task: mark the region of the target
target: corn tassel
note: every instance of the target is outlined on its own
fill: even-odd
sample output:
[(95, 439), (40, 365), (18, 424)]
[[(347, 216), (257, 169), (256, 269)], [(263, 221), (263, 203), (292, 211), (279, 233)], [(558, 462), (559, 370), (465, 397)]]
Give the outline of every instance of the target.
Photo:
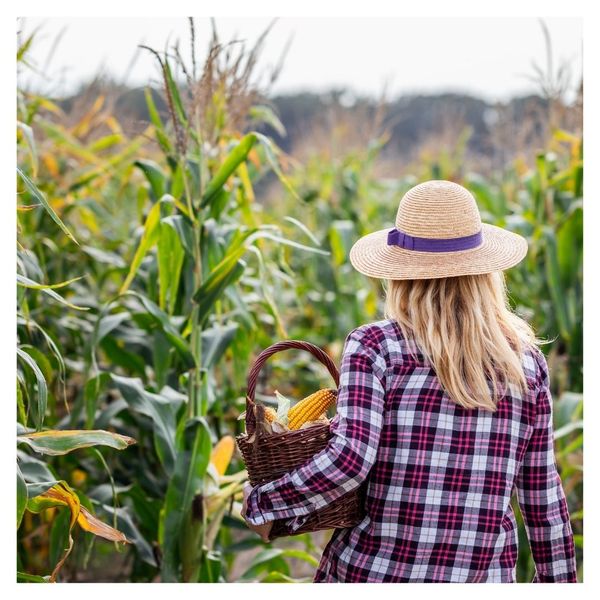
[(327, 409), (335, 403), (337, 396), (336, 390), (325, 388), (318, 391), (308, 396), (299, 402), (288, 411), (288, 425), (290, 430), (299, 429), (304, 423), (315, 420), (327, 411)]
[(234, 438), (229, 435), (225, 435), (216, 444), (212, 451), (210, 461), (215, 467), (219, 475), (224, 475), (233, 455), (235, 444)]

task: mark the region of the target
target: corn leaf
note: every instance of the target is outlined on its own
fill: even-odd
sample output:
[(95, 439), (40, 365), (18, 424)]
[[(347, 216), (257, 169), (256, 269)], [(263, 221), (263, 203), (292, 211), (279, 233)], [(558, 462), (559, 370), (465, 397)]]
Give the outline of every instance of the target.
[(187, 118), (178, 87), (173, 77), (169, 62), (166, 59), (163, 63), (163, 68), (167, 86), (173, 100), (175, 111), (180, 122), (185, 126), (187, 125)]
[(284, 125), (272, 109), (272, 108), (266, 105), (253, 105), (249, 111), (249, 116), (255, 121), (264, 123), (270, 126), (282, 137), (286, 137), (286, 131)]
[(147, 217), (144, 226), (144, 230), (139, 244), (137, 248), (128, 273), (119, 292), (122, 294), (127, 291), (136, 274), (143, 259), (152, 246), (155, 244), (158, 238), (158, 225), (160, 221), (161, 211), (160, 201), (154, 204)]
[(146, 102), (149, 114), (150, 120), (154, 126), (154, 130), (159, 144), (164, 153), (168, 155), (172, 152), (172, 146), (168, 137), (165, 133), (164, 126), (154, 101), (151, 88), (145, 88), (145, 94)]
[(301, 201), (300, 197), (288, 179), (284, 174), (280, 166), (277, 156), (278, 149), (268, 137), (258, 132), (254, 132), (258, 141), (264, 150), (266, 159), (277, 176), (280, 181), (296, 201)]
[(566, 298), (561, 280), (557, 251), (556, 235), (549, 227), (544, 228), (545, 252), (545, 264), (547, 284), (554, 308), (556, 320), (562, 337), (566, 340), (570, 340), (572, 328)]
[(46, 576), (36, 575), (26, 573), (18, 571), (17, 574), (17, 583), (50, 583), (50, 576)]
[(134, 162), (134, 165), (141, 169), (150, 185), (154, 200), (160, 200), (166, 192), (166, 178), (158, 164), (153, 161), (139, 159)]
[(98, 139), (91, 143), (88, 147), (89, 150), (95, 153), (100, 152), (119, 144), (125, 141), (124, 136), (120, 133), (112, 133)]
[(28, 498), (27, 486), (25, 480), (21, 471), (17, 464), (17, 529), (19, 528), (22, 520), (23, 515), (27, 506)]
[(34, 414), (34, 421), (36, 424), (36, 428), (38, 431), (42, 428), (47, 406), (48, 391), (46, 381), (40, 369), (34, 359), (24, 351), (17, 347), (17, 354), (21, 359), (32, 371), (35, 377), (37, 384), (37, 403), (31, 405), (32, 411)]
[[(141, 491), (138, 485), (134, 484), (133, 486), (129, 486), (121, 493), (132, 499), (135, 508), (131, 509), (128, 507), (115, 507), (106, 503), (102, 504), (102, 509), (112, 517), (116, 517), (117, 528), (124, 533), (127, 538), (136, 548), (136, 552), (141, 560), (155, 568), (159, 567), (158, 566), (155, 554), (153, 548), (141, 532), (137, 525), (152, 529), (155, 526), (158, 519), (158, 515), (153, 509), (149, 507), (148, 500), (146, 493)], [(134, 513), (135, 521), (132, 517), (131, 513)], [(154, 499), (151, 504), (154, 505), (156, 501)]]
[(33, 131), (30, 126), (18, 120), (17, 124), (17, 128), (21, 130), (29, 151), (33, 176), (36, 177), (38, 169), (38, 156)]
[(50, 216), (60, 228), (67, 236), (71, 240), (78, 245), (78, 242), (70, 231), (52, 208), (48, 202), (44, 195), (30, 179), (17, 167), (17, 172), (25, 184), (26, 187), (31, 195), (37, 202), (43, 206)]
[[(43, 461), (17, 447), (17, 458), (20, 469), (29, 490), (31, 484), (38, 484), (48, 481), (52, 481), (56, 482), (56, 477), (49, 466)], [(18, 434), (27, 431), (23, 429), (23, 431), (18, 430)], [(32, 494), (28, 493), (28, 497)]]
[(86, 311), (90, 308), (76, 305), (69, 302), (52, 288), (58, 287), (62, 287), (81, 278), (77, 278), (56, 284), (50, 285), (41, 284), (32, 280), (31, 279), (20, 274), (17, 274), (17, 285), (23, 287), (42, 291), (45, 294), (64, 305), (75, 310)]
[(63, 555), (55, 566), (49, 580), (54, 582), (65, 561), (71, 552), (73, 547), (72, 529), (76, 523), (84, 530), (109, 540), (125, 543), (129, 543), (128, 539), (119, 531), (100, 521), (85, 508), (81, 504), (79, 497), (71, 487), (64, 481), (60, 481), (39, 495), (31, 496), (26, 507), (31, 512), (38, 513), (51, 507), (68, 507), (70, 511), (70, 517), (68, 535), (68, 546), (65, 550)]
[(201, 359), (203, 368), (210, 369), (214, 367), (220, 360), (234, 338), (239, 328), (238, 323), (229, 323), (225, 325), (218, 324), (202, 331), (201, 335), (202, 345), (202, 354)]
[(195, 496), (202, 493), (205, 474), (208, 466), (212, 447), (209, 427), (203, 417), (196, 417), (188, 420), (182, 419), (177, 429), (177, 458), (174, 471), (168, 485), (164, 505), (161, 514), (161, 522), (163, 561), (161, 571), (161, 581), (166, 582), (174, 582), (178, 580), (178, 549), (182, 539), (184, 523), (191, 510), (193, 501)]
[(133, 438), (108, 431), (98, 430), (49, 430), (40, 432), (24, 434), (17, 437), (18, 443), (24, 443), (40, 454), (53, 455), (63, 455), (78, 449), (94, 446), (107, 446), (121, 451), (136, 442)]
[(257, 140), (257, 134), (253, 133), (249, 133), (243, 137), (223, 162), (217, 172), (208, 184), (201, 202), (201, 207), (207, 206), (222, 189), (228, 179), (241, 163), (245, 161), (251, 149)]
[(165, 396), (148, 392), (144, 389), (141, 380), (128, 378), (116, 375), (111, 375), (111, 380), (131, 409), (149, 417), (153, 421), (154, 444), (158, 457), (166, 473), (170, 476), (174, 469), (176, 453), (175, 446), (176, 422), (176, 412), (171, 401)]
[[(86, 429), (93, 429), (95, 422), (95, 418), (99, 396), (103, 392), (110, 381), (110, 375), (104, 371), (91, 378), (85, 383), (84, 390), (84, 402), (86, 419), (85, 424)], [(109, 410), (114, 407), (114, 402), (110, 405)]]
[(162, 310), (168, 309), (169, 314), (173, 314), (175, 307), (180, 280), (181, 271), (183, 264), (185, 253), (181, 240), (177, 231), (170, 223), (161, 222), (158, 243), (158, 249), (157, 253), (159, 277), (159, 305)]
[(196, 361), (186, 342), (179, 332), (171, 322), (169, 316), (157, 306), (154, 302), (137, 292), (129, 291), (126, 294), (137, 298), (145, 308), (148, 314), (152, 319), (161, 329), (184, 363), (187, 369), (196, 367)]

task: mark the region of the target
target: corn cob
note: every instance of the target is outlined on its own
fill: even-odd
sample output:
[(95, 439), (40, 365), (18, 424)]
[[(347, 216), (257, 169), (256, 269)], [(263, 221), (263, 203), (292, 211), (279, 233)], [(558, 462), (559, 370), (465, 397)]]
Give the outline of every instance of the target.
[(336, 401), (337, 395), (336, 390), (325, 388), (318, 391), (308, 396), (299, 402), (288, 411), (288, 425), (290, 430), (298, 429), (306, 422), (315, 420), (319, 417)]
[(233, 455), (235, 443), (234, 438), (229, 435), (224, 435), (217, 443), (213, 449), (211, 454), (210, 461), (215, 467), (219, 475), (224, 475)]
[(277, 414), (275, 410), (271, 407), (265, 407), (265, 417), (268, 422), (271, 423), (275, 421), (277, 417)]

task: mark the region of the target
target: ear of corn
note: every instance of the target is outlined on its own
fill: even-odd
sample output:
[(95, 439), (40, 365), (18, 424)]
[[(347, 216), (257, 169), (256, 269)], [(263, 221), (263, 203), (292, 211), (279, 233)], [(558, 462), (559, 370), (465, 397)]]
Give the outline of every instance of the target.
[(305, 422), (317, 420), (330, 406), (335, 403), (337, 396), (337, 392), (332, 389), (324, 388), (306, 397), (291, 408), (288, 414), (288, 425), (290, 430), (299, 429)]
[(273, 423), (277, 418), (277, 414), (275, 410), (273, 408), (269, 407), (265, 407), (265, 416), (266, 420), (270, 423)]
[(235, 444), (234, 438), (230, 435), (226, 435), (219, 440), (213, 449), (211, 454), (210, 461), (215, 467), (219, 475), (224, 475), (233, 455)]

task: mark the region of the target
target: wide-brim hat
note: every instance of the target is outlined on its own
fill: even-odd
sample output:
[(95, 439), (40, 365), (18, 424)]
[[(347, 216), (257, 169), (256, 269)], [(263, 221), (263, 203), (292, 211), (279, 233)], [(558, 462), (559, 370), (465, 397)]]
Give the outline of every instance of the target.
[(482, 274), (504, 270), (517, 264), (525, 257), (528, 247), (526, 239), (518, 234), (494, 225), (483, 223), (474, 196), (463, 186), (450, 181), (434, 180), (422, 183), (410, 189), (400, 201), (394, 227), (375, 231), (362, 237), (352, 246), (349, 256), (351, 263), (356, 270), (370, 277), (390, 279), (425, 279)]

